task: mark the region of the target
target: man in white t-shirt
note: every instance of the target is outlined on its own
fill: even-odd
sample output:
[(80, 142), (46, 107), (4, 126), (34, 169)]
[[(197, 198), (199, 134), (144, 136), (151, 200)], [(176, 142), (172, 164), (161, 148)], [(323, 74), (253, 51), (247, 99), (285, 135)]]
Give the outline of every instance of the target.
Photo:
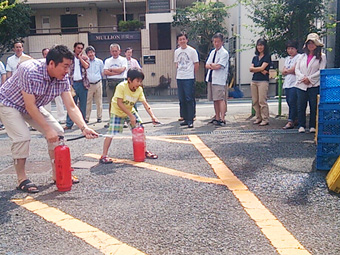
[[(1, 80), (0, 87), (6, 80), (6, 70), (4, 65), (0, 60), (0, 72), (1, 78), (0, 82)], [(0, 120), (0, 130), (3, 130), (4, 128), (4, 126)]]
[(177, 73), (176, 78), (177, 80), (178, 94), (180, 105), (180, 113), (184, 120), (180, 125), (183, 126), (188, 126), (188, 128), (193, 128), (193, 121), (195, 113), (195, 73), (197, 73), (199, 67), (199, 63), (197, 51), (191, 46), (187, 45), (188, 41), (187, 34), (183, 32), (177, 35), (177, 40), (179, 47), (175, 50), (174, 57), (174, 62), (176, 63)]
[(9, 57), (8, 56), (6, 67), (6, 77), (7, 79), (12, 76), (13, 72), (17, 70), (17, 67), (19, 63), (20, 59), (20, 57), (25, 55), (23, 52), (24, 48), (23, 47), (23, 43), (21, 42), (15, 42), (13, 45), (13, 50), (15, 54)]
[(107, 76), (106, 89), (107, 96), (109, 104), (109, 111), (110, 113), (111, 105), (111, 101), (113, 97), (115, 90), (116, 86), (125, 79), (126, 79), (127, 75), (128, 66), (127, 59), (124, 57), (120, 56), (121, 50), (120, 45), (118, 44), (111, 44), (110, 47), (110, 52), (112, 57), (109, 58), (105, 60), (104, 66), (104, 70), (103, 74)]
[(0, 76), (1, 74), (0, 87), (6, 80), (6, 70), (4, 65), (0, 60)]

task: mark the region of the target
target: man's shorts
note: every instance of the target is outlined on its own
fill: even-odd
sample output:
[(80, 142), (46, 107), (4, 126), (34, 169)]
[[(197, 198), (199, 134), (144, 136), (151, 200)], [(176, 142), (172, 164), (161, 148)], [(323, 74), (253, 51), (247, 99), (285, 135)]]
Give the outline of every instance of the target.
[(208, 82), (207, 90), (208, 98), (209, 101), (215, 101), (222, 100), (226, 101), (226, 86), (220, 85), (215, 85), (210, 82)]
[[(116, 115), (111, 113), (110, 117), (109, 126), (107, 134), (112, 136), (123, 132), (124, 124), (125, 121), (126, 123), (129, 119), (129, 117), (120, 117)], [(142, 122), (141, 118), (137, 112), (133, 113), (133, 114), (136, 118), (136, 122), (138, 123), (142, 123)], [(130, 127), (131, 129), (131, 124)]]

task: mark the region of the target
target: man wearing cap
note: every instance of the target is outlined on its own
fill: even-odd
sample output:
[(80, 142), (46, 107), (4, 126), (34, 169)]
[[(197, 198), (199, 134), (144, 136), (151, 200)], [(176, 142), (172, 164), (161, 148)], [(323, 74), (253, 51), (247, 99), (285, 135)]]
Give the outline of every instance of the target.
[(297, 95), (298, 107), (298, 119), (299, 133), (304, 133), (306, 126), (306, 113), (307, 103), (309, 104), (310, 110), (309, 130), (312, 134), (316, 132), (316, 122), (317, 100), (317, 95), (319, 94), (320, 80), (320, 70), (326, 68), (326, 55), (322, 51), (323, 44), (316, 33), (310, 33), (307, 37), (303, 50), (304, 50), (304, 54), (300, 58), (297, 63), (295, 68), (296, 80)]
[(92, 46), (88, 46), (85, 50), (86, 53), (89, 58), (90, 67), (87, 69), (87, 73), (90, 84), (90, 86), (88, 90), (87, 102), (86, 113), (86, 117), (85, 122), (89, 122), (90, 117), (92, 109), (92, 101), (94, 97), (94, 99), (96, 104), (97, 112), (97, 123), (103, 122), (102, 121), (102, 74), (104, 65), (102, 60), (96, 57), (95, 52), (95, 48)]

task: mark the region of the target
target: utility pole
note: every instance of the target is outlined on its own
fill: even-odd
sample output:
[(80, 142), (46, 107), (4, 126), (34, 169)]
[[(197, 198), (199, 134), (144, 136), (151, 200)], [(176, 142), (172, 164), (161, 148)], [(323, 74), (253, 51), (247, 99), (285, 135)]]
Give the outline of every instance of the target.
[(123, 9), (124, 17), (124, 21), (126, 21), (126, 0), (123, 0)]

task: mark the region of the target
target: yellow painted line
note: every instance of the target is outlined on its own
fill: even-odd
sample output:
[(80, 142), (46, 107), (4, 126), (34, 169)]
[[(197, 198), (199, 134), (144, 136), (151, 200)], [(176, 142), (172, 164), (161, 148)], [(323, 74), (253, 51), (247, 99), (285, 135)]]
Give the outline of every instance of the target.
[[(135, 162), (130, 160), (124, 159), (111, 158), (115, 163), (119, 163), (132, 165), (137, 167), (144, 168), (162, 173), (170, 175), (188, 179), (199, 182), (216, 184), (223, 185), (223, 183), (220, 179), (214, 178), (205, 177), (188, 173), (187, 173), (173, 169), (161, 166), (154, 165), (144, 162)], [(97, 154), (85, 154), (84, 156), (90, 157), (92, 158), (99, 159), (101, 156)]]
[(83, 240), (90, 245), (96, 248), (104, 254), (111, 255), (144, 255), (146, 254), (122, 242), (100, 230), (69, 215), (56, 208), (48, 206), (48, 205), (36, 200), (31, 197), (27, 197), (24, 199), (16, 199), (10, 200), (20, 206), (21, 206), (37, 215), (69, 232)]
[(206, 146), (198, 136), (194, 135), (188, 135), (189, 139), (193, 142), (193, 144), (211, 166), (216, 174), (240, 202), (244, 209), (250, 217), (256, 224), (271, 243), (280, 255), (311, 255), (300, 243), (283, 225), (262, 203), (232, 172), (224, 163), (210, 148)]

